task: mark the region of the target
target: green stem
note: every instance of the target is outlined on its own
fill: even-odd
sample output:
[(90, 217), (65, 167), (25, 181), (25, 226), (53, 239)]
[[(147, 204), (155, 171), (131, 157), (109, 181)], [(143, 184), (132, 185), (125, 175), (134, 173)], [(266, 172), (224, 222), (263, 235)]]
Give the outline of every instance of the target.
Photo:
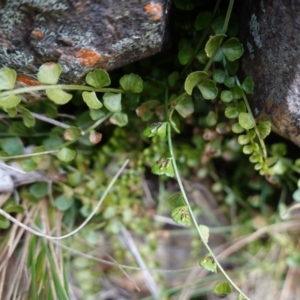
[[(230, 0), (226, 15), (223, 27), (222, 32), (221, 34), (225, 34), (227, 32), (228, 26), (228, 25), (232, 11), (233, 6), (234, 4), (234, 0)], [(204, 70), (206, 72), (208, 71), (210, 67), (213, 62), (215, 56), (220, 47), (221, 44), (223, 40), (223, 38), (220, 42), (219, 47), (217, 47), (215, 51), (211, 57), (210, 58)]]
[[(254, 129), (260, 143), (264, 158), (266, 160), (268, 156), (266, 146), (262, 138), (261, 138), (259, 130), (258, 130), (255, 124)], [(251, 108), (247, 98), (243, 90), (243, 100), (246, 106), (248, 112), (251, 116), (253, 120), (255, 120), (254, 116), (253, 116)], [(238, 86), (241, 87), (241, 85), (237, 76), (235, 76), (235, 80)], [(256, 124), (256, 121), (255, 123)]]
[(226, 15), (222, 31), (222, 34), (225, 34), (227, 32), (228, 26), (232, 12), (233, 7), (234, 3), (234, 0), (230, 0)]
[(49, 89), (53, 89), (74, 90), (81, 90), (85, 91), (102, 92), (123, 93), (125, 93), (125, 91), (120, 89), (106, 88), (97, 88), (89, 86), (79, 85), (73, 85), (60, 84), (56, 85), (40, 85), (36, 86), (19, 88), (17, 89), (0, 92), (0, 98), (7, 97), (11, 95), (16, 94), (29, 93), (35, 91), (41, 91)]
[(177, 181), (184, 200), (189, 212), (193, 223), (201, 240), (205, 247), (212, 257), (218, 268), (227, 280), (235, 289), (238, 292), (247, 300), (250, 300), (239, 288), (231, 279), (218, 261), (216, 257), (211, 249), (205, 240), (205, 238), (202, 233), (199, 227), (196, 219), (194, 215), (188, 199), (183, 186), (177, 166), (175, 158), (175, 155), (173, 150), (171, 132), (171, 126), (169, 122), (167, 127), (168, 141), (170, 154), (172, 158), (172, 162)]
[[(213, 21), (211, 21), (206, 28), (201, 36), (201, 37), (195, 49), (195, 51), (193, 56), (183, 70), (180, 75), (180, 77), (182, 77), (190, 66), (193, 61), (195, 58), (195, 57), (199, 51), (203, 43), (209, 32), (212, 22)], [(216, 13), (218, 9), (220, 4), (220, 0), (218, 0), (216, 3), (215, 7), (214, 7), (212, 20), (213, 20)]]

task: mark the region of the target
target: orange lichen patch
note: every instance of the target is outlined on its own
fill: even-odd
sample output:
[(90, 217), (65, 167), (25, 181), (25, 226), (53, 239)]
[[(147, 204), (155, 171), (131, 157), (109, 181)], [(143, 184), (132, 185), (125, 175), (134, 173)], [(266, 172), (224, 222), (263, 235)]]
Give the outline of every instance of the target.
[(43, 33), (42, 31), (38, 30), (33, 30), (32, 33), (32, 35), (39, 39), (42, 39), (44, 34)]
[(158, 21), (162, 18), (163, 14), (163, 10), (162, 5), (157, 3), (151, 2), (144, 6), (145, 11), (149, 14), (151, 15), (151, 19), (154, 21)]
[(37, 86), (42, 84), (40, 83), (36, 80), (28, 76), (23, 74), (19, 74), (17, 77), (17, 81), (21, 84), (25, 86)]
[(99, 56), (101, 55), (94, 50), (90, 49), (81, 49), (76, 53), (76, 57), (79, 58), (81, 66), (92, 66), (96, 64), (99, 60), (101, 56)]

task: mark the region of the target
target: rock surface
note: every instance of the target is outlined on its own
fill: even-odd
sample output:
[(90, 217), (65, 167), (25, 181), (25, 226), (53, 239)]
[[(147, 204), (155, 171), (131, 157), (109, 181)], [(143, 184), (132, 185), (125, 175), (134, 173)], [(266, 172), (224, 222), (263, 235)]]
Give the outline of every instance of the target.
[(139, 59), (155, 54), (161, 50), (170, 0), (157, 0), (153, 1), (143, 0), (20, 0), (0, 1), (0, 66), (5, 66), (13, 68), (19, 73), (27, 75), (36, 75), (40, 64), (47, 62), (60, 62), (63, 66), (62, 81), (69, 83), (74, 83), (81, 79), (86, 73), (93, 69), (98, 68), (109, 70), (114, 69)]
[(255, 86), (253, 94), (250, 98), (254, 114), (258, 120), (270, 120), (272, 124), (272, 129), (279, 134), (289, 139), (300, 147), (300, 16), (300, 0), (253, 0), (251, 1), (240, 1), (238, 9), (238, 13), (240, 20), (240, 38), (244, 45), (245, 53), (243, 60), (243, 69), (246, 75), (252, 76)]

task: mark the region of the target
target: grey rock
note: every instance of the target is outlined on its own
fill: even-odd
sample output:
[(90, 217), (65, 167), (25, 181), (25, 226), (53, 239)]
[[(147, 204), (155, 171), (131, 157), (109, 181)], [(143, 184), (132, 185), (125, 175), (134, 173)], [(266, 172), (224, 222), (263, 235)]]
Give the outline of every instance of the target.
[(160, 51), (163, 43), (166, 23), (170, 0), (157, 0), (153, 1), (143, 0), (9, 0), (0, 2), (0, 66), (5, 66), (13, 68), (19, 73), (30, 76), (36, 74), (40, 65), (46, 62), (59, 62), (63, 67), (62, 81), (68, 83), (78, 82), (86, 73), (95, 68), (100, 68), (108, 70), (115, 69), (139, 59), (152, 55)]
[(249, 0), (240, 2), (238, 9), (240, 28), (240, 38), (244, 45), (245, 49), (245, 54), (242, 63), (245, 74), (252, 76), (255, 84), (254, 92), (250, 97), (252, 108), (257, 120), (267, 120), (271, 121), (273, 130), (279, 134), (293, 141), (296, 145), (300, 146), (300, 45), (300, 0)]

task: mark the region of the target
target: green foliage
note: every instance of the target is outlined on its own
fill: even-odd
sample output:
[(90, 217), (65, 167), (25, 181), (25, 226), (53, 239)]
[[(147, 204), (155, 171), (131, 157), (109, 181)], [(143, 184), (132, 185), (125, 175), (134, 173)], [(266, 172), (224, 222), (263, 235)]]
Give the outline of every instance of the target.
[(127, 92), (136, 93), (141, 93), (143, 89), (143, 81), (140, 76), (139, 76), (135, 74), (130, 74), (128, 75), (124, 75), (120, 80), (120, 84), (123, 89)]
[[(0, 144), (1, 161), (17, 161), (19, 167), (28, 172), (35, 170), (50, 177), (53, 184), (45, 179), (20, 187), (20, 198), (34, 207), (40, 208), (45, 198), (47, 202), (49, 223), (53, 224), (55, 212), (62, 218), (61, 229), (76, 227), (80, 219), (89, 217), (103, 194), (111, 176), (119, 166), (122, 159), (130, 158), (130, 164), (105, 199), (89, 223), (78, 235), (88, 244), (96, 245), (99, 241), (99, 230), (111, 239), (113, 251), (118, 261), (129, 260), (125, 251), (117, 243), (114, 236), (121, 234), (123, 226), (144, 237), (160, 226), (151, 219), (153, 214), (143, 202), (145, 186), (144, 178), (148, 169), (159, 176), (159, 189), (150, 192), (155, 195), (154, 209), (165, 209), (174, 222), (197, 233), (197, 246), (195, 258), (199, 259), (199, 249), (206, 249), (207, 253), (199, 262), (200, 266), (213, 273), (221, 273), (227, 281), (216, 283), (213, 291), (219, 296), (225, 296), (235, 289), (239, 294), (238, 299), (248, 299), (221, 266), (209, 246), (210, 227), (196, 223), (198, 219), (210, 212), (206, 207), (190, 202), (183, 187), (186, 183), (182, 179), (207, 182), (216, 204), (229, 215), (239, 212), (235, 217), (239, 229), (231, 228), (233, 237), (253, 232), (252, 219), (260, 208), (270, 222), (276, 218), (267, 214), (273, 209), (264, 203), (278, 194), (260, 174), (270, 182), (287, 186), (296, 204), (300, 201), (300, 160), (293, 161), (285, 157), (288, 151), (284, 143), (264, 145), (271, 131), (270, 121), (256, 122), (246, 96), (254, 90), (253, 80), (246, 76), (241, 83), (238, 75), (239, 61), (243, 53), (243, 47), (236, 37), (237, 31), (234, 19), (230, 19), (233, 0), (229, 4), (226, 15), (222, 15), (225, 5), (208, 8), (213, 4), (208, 1), (190, 1), (176, 0), (174, 9), (182, 18), (176, 18), (174, 27), (180, 39), (179, 44), (161, 57), (149, 59), (110, 74), (104, 70), (96, 69), (86, 75), (85, 85), (59, 84), (59, 78), (63, 68), (60, 64), (48, 63), (41, 66), (37, 75), (40, 85), (30, 87), (14, 89), (17, 76), (15, 71), (5, 67), (0, 69), (0, 107), (5, 120), (1, 126)], [(29, 263), (32, 281), (46, 287), (45, 292), (57, 299), (65, 299), (68, 293), (61, 275), (55, 267), (53, 252), (47, 242), (32, 238), (29, 247)], [(79, 286), (87, 297), (95, 294), (95, 271), (99, 266), (84, 257), (75, 257), (74, 262), (75, 275)], [(25, 205), (7, 202), (4, 212), (24, 215)], [(154, 237), (144, 254), (151, 268), (151, 255), (157, 245)], [(32, 299), (43, 298), (47, 294), (39, 294), (42, 289), (32, 284), (29, 294)], [(40, 92), (41, 100), (21, 101), (33, 92)], [(52, 275), (55, 295), (44, 282), (47, 274)], [(10, 228), (10, 221), (0, 215), (0, 229)], [(86, 245), (75, 240), (69, 244), (86, 252)], [(300, 260), (289, 253), (287, 261), (289, 265), (296, 265)], [(40, 229), (41, 220), (37, 217), (37, 225)], [(254, 256), (252, 248), (247, 251)], [(165, 192), (171, 185), (171, 191)]]
[(46, 89), (46, 93), (49, 99), (53, 101), (55, 103), (59, 105), (63, 105), (67, 103), (72, 99), (72, 95), (63, 91), (64, 90), (58, 89)]
[(0, 70), (0, 90), (11, 90), (14, 88), (17, 76), (17, 72), (14, 70), (6, 67), (2, 67)]
[(188, 75), (188, 76), (185, 81), (184, 88), (185, 86), (185, 91), (190, 95), (191, 95), (194, 87), (200, 83), (203, 79), (207, 78), (208, 74), (205, 72), (201, 71), (197, 71)]
[(216, 273), (217, 271), (217, 266), (213, 257), (209, 254), (204, 257), (200, 259), (199, 264), (201, 267), (211, 272)]
[(58, 81), (62, 71), (62, 66), (58, 64), (54, 63), (50, 62), (52, 63), (46, 63), (40, 66), (37, 76), (38, 81), (42, 83), (55, 85)]
[(172, 163), (172, 158), (167, 158), (163, 157), (156, 161), (151, 170), (154, 174), (159, 175), (165, 175), (169, 177), (173, 177), (174, 175), (174, 169)]
[(100, 89), (103, 87), (108, 86), (112, 83), (111, 82), (109, 75), (105, 70), (97, 69), (87, 74), (86, 79), (86, 83), (98, 89)]
[(197, 16), (194, 25), (196, 30), (200, 30), (204, 29), (209, 26), (209, 25), (212, 20), (213, 16), (211, 12), (209, 11), (203, 11), (205, 12), (200, 12)]
[(218, 282), (214, 287), (214, 289), (213, 289), (216, 295), (220, 297), (224, 297), (232, 292), (230, 285), (229, 286), (228, 282)]
[(103, 96), (104, 105), (109, 111), (114, 112), (119, 112), (122, 110), (121, 101), (121, 94), (105, 93)]
[(85, 101), (89, 108), (97, 110), (95, 109), (97, 109), (101, 108), (103, 105), (99, 99), (97, 97), (95, 92), (90, 92), (84, 91), (82, 94), (83, 100)]

